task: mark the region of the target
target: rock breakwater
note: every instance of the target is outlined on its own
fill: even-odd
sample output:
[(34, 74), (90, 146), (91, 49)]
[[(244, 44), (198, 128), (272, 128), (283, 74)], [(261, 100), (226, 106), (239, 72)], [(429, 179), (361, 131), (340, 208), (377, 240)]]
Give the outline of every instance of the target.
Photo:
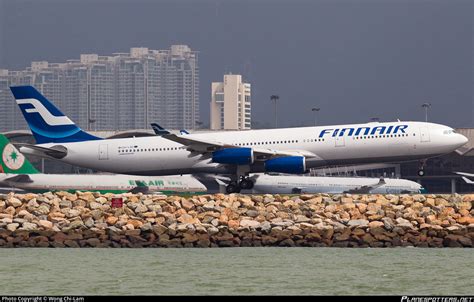
[[(157, 195), (127, 194), (118, 195), (83, 192), (72, 193), (59, 192), (40, 194), (16, 194), (0, 195), (0, 247), (211, 247), (266, 246), (359, 247), (387, 247), (406, 246), (429, 247), (472, 247), (474, 243), (474, 195), (331, 195), (325, 194), (290, 196), (278, 195), (227, 195), (221, 194), (186, 197)], [(115, 208), (111, 207), (111, 199), (118, 196), (123, 198), (123, 207)]]

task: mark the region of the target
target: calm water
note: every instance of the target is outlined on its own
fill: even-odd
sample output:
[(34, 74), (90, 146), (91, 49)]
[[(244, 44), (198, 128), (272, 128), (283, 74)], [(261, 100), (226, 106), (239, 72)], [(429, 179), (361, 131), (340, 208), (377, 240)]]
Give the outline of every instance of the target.
[(457, 294), (474, 294), (474, 251), (470, 249), (428, 249), (406, 248), (378, 249), (296, 248), (232, 248), (210, 249), (25, 249), (0, 249), (0, 270), (2, 277), (0, 284), (0, 294), (59, 295), (117, 295), (140, 294), (150, 295), (213, 294), (238, 294), (243, 295), (266, 294), (306, 294), (325, 295), (339, 294), (344, 295), (367, 294), (436, 294), (440, 295)]

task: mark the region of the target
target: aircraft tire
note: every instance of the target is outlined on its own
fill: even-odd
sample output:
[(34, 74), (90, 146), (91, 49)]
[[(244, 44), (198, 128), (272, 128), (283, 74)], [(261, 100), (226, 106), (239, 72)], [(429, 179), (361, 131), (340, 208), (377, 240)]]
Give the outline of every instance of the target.
[(254, 182), (248, 178), (243, 179), (240, 183), (240, 187), (243, 189), (249, 190), (253, 188), (254, 186)]
[(423, 177), (425, 175), (425, 171), (423, 169), (419, 169), (421, 170), (418, 170), (417, 174), (419, 175), (417, 176)]
[(226, 186), (226, 193), (228, 194), (235, 193), (239, 193), (241, 189), (236, 183), (232, 182)]

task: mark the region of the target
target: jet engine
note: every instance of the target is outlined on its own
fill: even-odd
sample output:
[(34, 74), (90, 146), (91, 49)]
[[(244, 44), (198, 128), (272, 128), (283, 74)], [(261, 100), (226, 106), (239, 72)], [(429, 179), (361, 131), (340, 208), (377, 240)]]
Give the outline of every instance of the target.
[(254, 160), (253, 148), (226, 148), (228, 149), (217, 150), (212, 153), (212, 161), (216, 163), (229, 164), (241, 165), (245, 165), (252, 164)]
[(305, 158), (301, 156), (290, 156), (286, 157), (282, 157), (271, 159), (265, 161), (265, 168), (266, 172), (274, 172), (294, 174), (302, 174), (306, 172)]

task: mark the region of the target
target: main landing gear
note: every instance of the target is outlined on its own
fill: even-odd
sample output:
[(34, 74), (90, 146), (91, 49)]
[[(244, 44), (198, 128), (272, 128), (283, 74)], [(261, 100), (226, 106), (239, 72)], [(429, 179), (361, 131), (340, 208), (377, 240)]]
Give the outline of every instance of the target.
[(235, 193), (240, 193), (241, 189), (249, 190), (253, 188), (254, 186), (254, 182), (248, 177), (243, 177), (240, 177), (239, 181), (231, 181), (226, 187), (226, 191), (228, 194)]

